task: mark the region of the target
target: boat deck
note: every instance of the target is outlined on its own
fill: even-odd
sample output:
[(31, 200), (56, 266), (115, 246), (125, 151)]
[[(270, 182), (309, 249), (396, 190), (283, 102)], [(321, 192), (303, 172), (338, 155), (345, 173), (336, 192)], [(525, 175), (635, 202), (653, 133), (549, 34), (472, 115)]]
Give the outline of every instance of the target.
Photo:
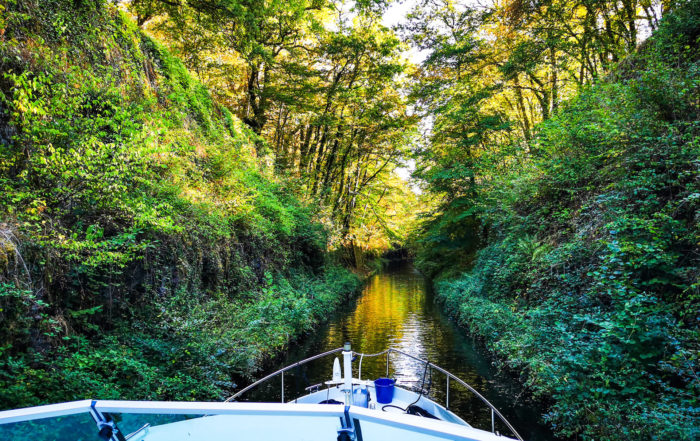
[[(300, 441), (321, 441), (336, 440), (343, 416), (344, 406), (329, 404), (304, 404), (285, 403), (289, 407), (309, 406), (308, 409), (322, 411), (326, 408), (338, 409), (338, 417), (310, 415), (222, 415), (197, 418), (148, 428), (142, 435), (130, 438), (130, 441), (183, 441), (200, 440), (205, 441), (246, 440), (273, 441), (281, 440)], [(456, 425), (448, 422), (392, 411), (384, 412), (380, 409), (368, 409), (351, 406), (349, 412), (356, 428), (357, 441), (375, 440), (380, 441), (396, 440), (407, 441), (459, 440), (468, 441), (505, 441), (507, 438), (464, 425)]]
[[(389, 403), (379, 403), (376, 396), (376, 390), (373, 381), (368, 381), (352, 379), (353, 388), (364, 387), (369, 393), (368, 409), (383, 412), (397, 414), (404, 414), (409, 405), (417, 406), (437, 419), (471, 427), (468, 423), (444, 407), (429, 399), (424, 396), (419, 397), (418, 393), (405, 389), (399, 386), (395, 387), (392, 401)], [(345, 395), (341, 384), (336, 385), (329, 385), (314, 392), (296, 399), (290, 402), (296, 403), (319, 404), (334, 401), (343, 404)]]

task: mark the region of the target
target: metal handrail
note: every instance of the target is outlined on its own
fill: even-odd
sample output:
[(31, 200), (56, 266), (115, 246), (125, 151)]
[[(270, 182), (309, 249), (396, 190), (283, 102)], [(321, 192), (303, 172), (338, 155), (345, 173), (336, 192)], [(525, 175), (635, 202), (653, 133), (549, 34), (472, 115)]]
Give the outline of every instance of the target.
[[(446, 408), (449, 408), (449, 398), (450, 378), (451, 378), (466, 388), (491, 409), (492, 433), (495, 433), (495, 416), (497, 416), (508, 428), (519, 441), (524, 441), (524, 440), (506, 418), (502, 415), (500, 411), (473, 387), (447, 370), (428, 361), (394, 348), (385, 349), (387, 350), (372, 354), (366, 354), (353, 351), (353, 355), (360, 355), (360, 365), (358, 374), (361, 375), (361, 362), (364, 357), (374, 357), (386, 354), (386, 371), (387, 377), (389, 372), (389, 355), (393, 352), (426, 364), (430, 369), (434, 369), (446, 375), (447, 379), (446, 402)], [(246, 392), (254, 388), (272, 378), (278, 375), (282, 375), (282, 402), (284, 402), (284, 372), (312, 361), (335, 353), (343, 351), (343, 348), (337, 348), (305, 359), (278, 370), (253, 383), (225, 400), (225, 402), (233, 401)]]
[(449, 407), (449, 379), (452, 378), (471, 392), (490, 408), (491, 412), (492, 428), (492, 432), (495, 433), (494, 414), (511, 430), (518, 440), (523, 441), (524, 440), (515, 429), (496, 407), (475, 389), (467, 383), (447, 370), (428, 361), (394, 348), (390, 348), (385, 351), (375, 354), (366, 354), (354, 353), (358, 355), (364, 355), (364, 357), (369, 357), (382, 355), (386, 352), (387, 356), (387, 373), (388, 371), (388, 355), (393, 352), (406, 356), (420, 362), (427, 364), (429, 368), (434, 369), (446, 375), (447, 379), (447, 407)]
[[(332, 350), (319, 354), (297, 362), (291, 365), (287, 366), (272, 373), (253, 383), (230, 397), (225, 400), (225, 402), (233, 401), (246, 392), (254, 388), (272, 378), (294, 368), (323, 357), (339, 352), (343, 351), (343, 348), (337, 348)], [(282, 385), (282, 402), (284, 402), (284, 390)], [(283, 377), (282, 375), (282, 381), (284, 382)]]

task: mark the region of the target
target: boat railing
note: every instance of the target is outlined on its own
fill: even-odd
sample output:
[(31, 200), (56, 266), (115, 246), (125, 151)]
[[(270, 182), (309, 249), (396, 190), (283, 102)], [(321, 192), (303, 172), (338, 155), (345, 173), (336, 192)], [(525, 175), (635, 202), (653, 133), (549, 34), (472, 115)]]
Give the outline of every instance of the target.
[(284, 388), (284, 374), (285, 372), (326, 356), (331, 355), (343, 351), (343, 348), (337, 348), (308, 358), (289, 365), (270, 374), (251, 384), (225, 400), (225, 402), (235, 401), (239, 397), (248, 391), (255, 388), (259, 385), (281, 374), (281, 402), (285, 403)]
[[(395, 348), (389, 348), (378, 353), (368, 354), (353, 352), (353, 355), (360, 357), (358, 372), (358, 378), (361, 378), (362, 368), (362, 362), (365, 357), (369, 358), (386, 355), (386, 376), (389, 377), (390, 354), (394, 353), (407, 357), (424, 364), (432, 375), (432, 370), (442, 373), (446, 376), (446, 391), (445, 408), (449, 409), (451, 380), (459, 384), (475, 395), (479, 399), (490, 409), (491, 417), (491, 432), (496, 434), (496, 417), (500, 420), (512, 433), (519, 441), (524, 441), (520, 435), (512, 425), (495, 406), (474, 388), (469, 384), (447, 370), (424, 359), (417, 357)], [(306, 364), (312, 361), (343, 351), (343, 348), (337, 348), (332, 350), (310, 357), (287, 366), (272, 373), (251, 384), (225, 400), (226, 402), (233, 401), (240, 397), (247, 392), (275, 377), (281, 376), (281, 402), (285, 403), (284, 380), (284, 374), (288, 371)]]

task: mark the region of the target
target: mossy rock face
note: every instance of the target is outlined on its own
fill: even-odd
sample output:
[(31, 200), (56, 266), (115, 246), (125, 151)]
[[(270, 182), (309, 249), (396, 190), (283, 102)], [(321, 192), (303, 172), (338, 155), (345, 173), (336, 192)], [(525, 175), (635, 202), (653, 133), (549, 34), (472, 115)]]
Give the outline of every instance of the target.
[(10, 229), (0, 224), (0, 281), (2, 280), (2, 276), (10, 272), (15, 260), (15, 257), (18, 251), (15, 243), (11, 240), (12, 234)]

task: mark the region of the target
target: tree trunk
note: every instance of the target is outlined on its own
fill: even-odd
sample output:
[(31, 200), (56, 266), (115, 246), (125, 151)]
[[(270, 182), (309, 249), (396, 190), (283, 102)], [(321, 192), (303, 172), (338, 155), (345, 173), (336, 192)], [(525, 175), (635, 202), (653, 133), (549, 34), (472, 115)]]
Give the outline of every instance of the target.
[(299, 166), (298, 170), (300, 174), (304, 172), (308, 163), (309, 148), (313, 132), (313, 127), (310, 123), (307, 126), (306, 134), (303, 138), (300, 148), (300, 153)]
[(554, 114), (558, 107), (558, 75), (556, 59), (556, 51), (554, 46), (550, 46), (550, 55), (551, 77), (550, 82), (551, 86), (550, 101), (551, 102), (550, 109), (550, 114)]

